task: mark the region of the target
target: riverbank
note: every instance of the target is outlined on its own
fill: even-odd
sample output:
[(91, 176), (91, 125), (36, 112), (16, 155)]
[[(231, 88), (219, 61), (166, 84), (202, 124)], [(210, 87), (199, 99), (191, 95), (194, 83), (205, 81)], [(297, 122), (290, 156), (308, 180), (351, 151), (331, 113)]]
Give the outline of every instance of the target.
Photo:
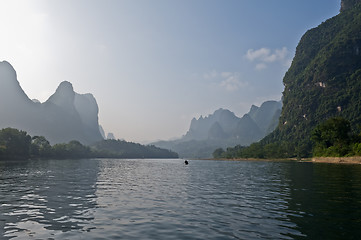
[(234, 158), (230, 159), (226, 158), (210, 158), (208, 159), (193, 159), (196, 160), (207, 160), (224, 161), (251, 161), (268, 162), (288, 162), (292, 161), (297, 162), (312, 162), (312, 159), (310, 158), (304, 158), (300, 159), (294, 158), (276, 159), (275, 158), (271, 159), (255, 158)]
[(244, 158), (224, 159), (226, 158), (220, 159), (204, 159), (207, 160), (212, 160), (233, 161), (259, 161), (270, 162), (268, 161), (275, 162), (285, 162), (289, 161), (300, 162), (323, 163), (342, 164), (361, 164), (361, 156), (354, 156), (352, 157), (321, 157), (305, 158), (299, 159), (295, 158), (279, 159), (270, 159), (250, 158)]
[(317, 163), (327, 163), (344, 164), (361, 164), (361, 156), (354, 156), (352, 157), (316, 157), (312, 158), (312, 162)]

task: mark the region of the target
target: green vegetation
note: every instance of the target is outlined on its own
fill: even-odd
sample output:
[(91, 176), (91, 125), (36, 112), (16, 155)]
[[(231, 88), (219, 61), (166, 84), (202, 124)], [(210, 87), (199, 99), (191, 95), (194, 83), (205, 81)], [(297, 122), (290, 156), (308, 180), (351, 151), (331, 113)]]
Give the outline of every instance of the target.
[(288, 143), (284, 143), (280, 144), (276, 143), (271, 143), (264, 145), (260, 142), (251, 144), (249, 147), (244, 147), (239, 145), (234, 147), (227, 148), (225, 152), (223, 149), (216, 149), (213, 154), (213, 158), (230, 158), (228, 159), (237, 158), (250, 158), (271, 159), (276, 159), (289, 158), (290, 156), (295, 157), (299, 157), (295, 154), (295, 147)]
[[(310, 157), (314, 154), (319, 155), (336, 155), (353, 154), (358, 151), (358, 146), (346, 147), (346, 143), (335, 142), (336, 145), (324, 152), (323, 143), (317, 142), (315, 150), (311, 139), (312, 131), (320, 124), (333, 117), (341, 117), (349, 120), (350, 132), (358, 132), (358, 127), (361, 123), (361, 106), (360, 102), (361, 96), (361, 4), (352, 3), (347, 10), (321, 24), (317, 27), (306, 32), (298, 44), (292, 64), (283, 80), (285, 87), (283, 94), (283, 107), (277, 129), (260, 141), (246, 148), (240, 147), (229, 148), (221, 155), (229, 157), (294, 158)], [(214, 157), (219, 157), (216, 152)], [(315, 141), (316, 136), (312, 136)], [(355, 144), (354, 140), (350, 141)]]
[[(310, 141), (312, 150), (312, 155), (316, 157), (334, 157), (357, 156), (361, 156), (361, 132), (352, 132), (350, 121), (347, 120), (341, 117), (333, 117), (318, 125), (312, 130)], [(237, 146), (233, 148), (229, 148), (225, 151), (222, 149), (216, 149), (213, 154), (213, 158), (259, 158), (263, 159), (296, 157), (301, 158), (303, 153), (305, 153), (309, 147), (300, 148), (300, 145), (296, 147), (291, 143), (282, 142), (282, 144), (274, 143), (269, 143), (265, 145), (261, 143), (255, 143), (248, 147)]]
[(96, 152), (97, 157), (108, 156), (106, 157), (129, 158), (178, 158), (178, 154), (169, 150), (159, 148), (152, 145), (145, 146), (140, 144), (128, 142), (120, 140), (105, 140), (96, 143), (92, 145), (92, 149)]
[(20, 131), (16, 129), (10, 128), (5, 128), (7, 129), (2, 129), (0, 132), (0, 159), (18, 159), (29, 158), (30, 156), (31, 137), (24, 131)]
[(45, 137), (41, 136), (34, 136), (31, 143), (30, 150), (31, 155), (34, 156), (40, 157), (42, 158), (51, 157), (52, 153), (52, 148), (49, 142)]
[(90, 148), (90, 147), (82, 145), (81, 143), (75, 140), (73, 140), (66, 144), (55, 144), (52, 148), (52, 152), (51, 157), (61, 159), (72, 159), (89, 158), (94, 157), (94, 153)]
[(342, 0), (341, 3), (341, 11), (344, 11), (349, 9), (361, 2), (360, 0)]
[(340, 117), (331, 118), (319, 125), (313, 130), (311, 138), (314, 143), (313, 155), (317, 157), (330, 157), (357, 156), (361, 156), (361, 135), (356, 133), (352, 133), (351, 130), (350, 122)]
[(97, 143), (90, 147), (83, 145), (78, 141), (73, 140), (68, 143), (54, 144), (56, 145), (51, 146), (48, 140), (42, 136), (36, 136), (32, 137), (25, 132), (12, 128), (7, 128), (0, 130), (0, 160), (7, 160), (37, 158), (46, 159), (50, 158), (59, 159), (101, 158), (178, 158), (178, 154), (170, 151), (152, 146), (144, 146), (139, 144), (116, 140), (104, 140)]
[(83, 145), (77, 141), (71, 141), (66, 144), (56, 144), (52, 147), (45, 137), (41, 136), (36, 136), (32, 137), (26, 133), (28, 132), (18, 130), (13, 128), (6, 128), (1, 130), (0, 131), (0, 160), (26, 159), (33, 158), (53, 158), (60, 159), (71, 158), (69, 159), (92, 157), (95, 153), (88, 147)]

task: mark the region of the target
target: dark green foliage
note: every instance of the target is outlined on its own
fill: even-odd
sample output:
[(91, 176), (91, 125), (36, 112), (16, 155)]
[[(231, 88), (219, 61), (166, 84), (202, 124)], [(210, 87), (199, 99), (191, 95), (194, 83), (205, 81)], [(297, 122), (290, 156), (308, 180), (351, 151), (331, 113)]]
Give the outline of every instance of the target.
[(0, 130), (0, 159), (26, 159), (30, 157), (30, 155), (31, 137), (26, 133), (28, 132), (18, 130), (13, 128), (7, 128)]
[[(351, 132), (350, 122), (340, 117), (331, 118), (324, 122), (318, 125), (312, 132), (311, 138), (314, 143), (314, 151), (313, 149), (314, 156), (329, 156), (340, 157), (348, 155), (353, 155), (352, 151), (354, 143), (352, 143), (353, 138)], [(356, 146), (356, 151), (358, 150)]]
[(352, 151), (355, 156), (361, 156), (361, 143), (359, 142), (360, 143), (356, 143), (352, 145)]
[(89, 147), (83, 145), (77, 141), (72, 141), (67, 144), (57, 144), (52, 147), (49, 142), (45, 137), (41, 136), (36, 136), (32, 138), (26, 132), (11, 128), (8, 128), (0, 130), (0, 160), (22, 159), (35, 158), (53, 158), (58, 159), (71, 158), (81, 158), (90, 157), (92, 153)]
[(42, 158), (49, 157), (52, 155), (52, 148), (49, 142), (45, 137), (41, 136), (35, 136), (32, 138), (31, 147), (31, 155), (34, 156)]
[(227, 148), (227, 150), (222, 153), (218, 158), (253, 158), (266, 159), (281, 158), (296, 157), (295, 152), (295, 147), (285, 142), (281, 143), (269, 143), (265, 145), (258, 143), (253, 143), (248, 147), (238, 146), (231, 148)]
[(219, 148), (215, 150), (212, 155), (213, 155), (213, 158), (220, 158), (225, 157), (222, 155), (226, 152), (221, 148)]
[(341, 3), (341, 7), (340, 11), (344, 11), (349, 9), (353, 7), (357, 4), (361, 3), (361, 0), (342, 0)]
[(117, 140), (105, 140), (97, 143), (91, 147), (83, 145), (78, 141), (74, 140), (67, 143), (56, 144), (52, 147), (46, 138), (42, 136), (34, 136), (32, 139), (26, 132), (11, 128), (8, 128), (0, 130), (0, 160), (22, 159), (35, 158), (71, 159), (90, 158), (178, 158), (178, 154), (174, 152), (156, 147), (152, 145), (144, 146), (140, 144)]
[(228, 148), (226, 152), (221, 149), (217, 149), (214, 153), (214, 158), (263, 158), (267, 159), (278, 158), (299, 158), (309, 157), (311, 154), (308, 149), (313, 148), (313, 156), (320, 157), (332, 157), (357, 156), (361, 156), (361, 133), (352, 133), (351, 128), (350, 121), (347, 120), (341, 117), (335, 117), (329, 119), (315, 127), (312, 131), (310, 141), (304, 141), (296, 145), (292, 142), (272, 142), (265, 144), (261, 142), (255, 143), (248, 147), (237, 146), (233, 148)]
[(134, 143), (118, 140), (104, 140), (99, 142), (92, 145), (96, 155), (99, 154), (100, 156), (103, 155), (110, 157), (125, 158), (178, 158), (178, 154), (174, 152), (156, 147), (152, 145), (145, 146), (140, 144)]
[(71, 141), (67, 144), (55, 144), (52, 148), (52, 155), (54, 158), (63, 159), (71, 159), (88, 158), (93, 156), (90, 147), (82, 145), (79, 141), (75, 140)]

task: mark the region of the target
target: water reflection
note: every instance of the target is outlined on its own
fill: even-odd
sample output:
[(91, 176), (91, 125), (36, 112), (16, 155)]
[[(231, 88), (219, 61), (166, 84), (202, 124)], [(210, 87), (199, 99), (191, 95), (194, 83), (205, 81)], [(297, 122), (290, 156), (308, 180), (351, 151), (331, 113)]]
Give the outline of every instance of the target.
[(291, 221), (297, 224), (297, 228), (304, 236), (297, 236), (289, 235), (296, 239), (359, 239), (361, 234), (361, 166), (357, 165), (345, 165), (323, 164), (300, 163), (298, 164), (291, 164), (288, 174), (290, 181), (290, 198), (288, 199), (289, 211), (298, 214), (289, 216)]
[(200, 239), (290, 239), (287, 234), (291, 233), (296, 236), (301, 234), (296, 228), (297, 225), (290, 221), (286, 213), (288, 207), (289, 189), (288, 180), (284, 175), (281, 163), (263, 162), (243, 162), (199, 161), (195, 163), (198, 167), (193, 167), (189, 169), (190, 182), (193, 184), (187, 188), (188, 195), (193, 197), (189, 201), (190, 206), (183, 213), (188, 215), (188, 219), (202, 219), (193, 226), (193, 231), (196, 231)]
[(109, 160), (103, 160), (100, 167), (100, 173), (98, 177), (97, 188), (96, 194), (98, 207), (96, 211), (96, 218), (93, 223), (97, 229), (92, 232), (92, 238), (117, 239), (201, 239), (196, 237), (195, 233), (189, 226), (196, 223), (197, 218), (189, 219), (185, 218), (185, 210), (193, 205), (187, 205), (189, 196), (187, 192), (187, 188), (197, 184), (191, 184), (187, 167), (182, 160), (157, 160), (153, 159), (149, 160), (123, 160), (119, 161)]
[(98, 170), (98, 162), (90, 160), (53, 160), (49, 161), (2, 162), (0, 162), (0, 193), (1, 197), (0, 204), (0, 235), (7, 239), (15, 237), (26, 239), (30, 237), (43, 239), (60, 232), (64, 233), (71, 230), (88, 231), (87, 222), (93, 218), (93, 209), (96, 204), (95, 197), (96, 185)]

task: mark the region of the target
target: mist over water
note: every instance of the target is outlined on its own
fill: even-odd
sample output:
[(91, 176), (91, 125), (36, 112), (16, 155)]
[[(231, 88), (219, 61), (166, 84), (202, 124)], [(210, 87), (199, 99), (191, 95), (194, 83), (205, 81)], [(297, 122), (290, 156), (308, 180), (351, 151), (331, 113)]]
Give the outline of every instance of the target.
[(83, 160), (52, 160), (20, 162), (0, 162), (0, 236), (4, 239), (355, 239), (360, 233), (361, 211), (359, 207), (361, 196), (361, 166), (281, 162), (191, 161), (187, 167), (182, 160), (156, 160), (152, 159), (136, 160), (107, 160), (85, 159)]

